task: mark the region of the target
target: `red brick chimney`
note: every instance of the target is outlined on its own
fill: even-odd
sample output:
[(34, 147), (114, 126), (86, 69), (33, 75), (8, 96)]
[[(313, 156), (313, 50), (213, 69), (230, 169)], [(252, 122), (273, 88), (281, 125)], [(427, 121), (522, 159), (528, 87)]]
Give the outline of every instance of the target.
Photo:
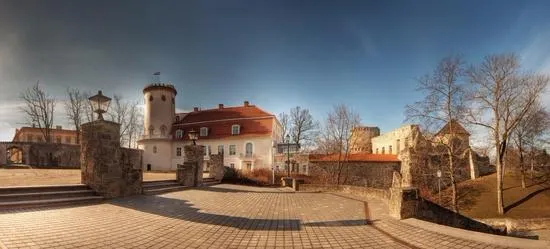
[(199, 108), (198, 107), (194, 107), (193, 110), (194, 112), (198, 112), (199, 110)]
[(224, 108), (224, 104), (219, 104), (218, 107), (219, 109), (223, 109)]
[(244, 101), (244, 106), (247, 107), (249, 106), (249, 101), (244, 100), (246, 101)]

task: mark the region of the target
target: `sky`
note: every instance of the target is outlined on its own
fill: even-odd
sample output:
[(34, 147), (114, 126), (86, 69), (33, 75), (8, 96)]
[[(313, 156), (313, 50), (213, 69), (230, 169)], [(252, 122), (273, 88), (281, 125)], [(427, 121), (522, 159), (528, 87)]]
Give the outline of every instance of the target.
[[(520, 56), (525, 67), (530, 70), (550, 73), (550, 1), (463, 0), (459, 1), (388, 0), (382, 1), (353, 0), (327, 1), (214, 0), (106, 1), (57, 0), (43, 1), (36, 0), (14, 1), (0, 0), (0, 141), (11, 140), (16, 127), (23, 127), (24, 117), (18, 109), (21, 104), (19, 93), (38, 82), (62, 103), (66, 87), (75, 87), (85, 91), (103, 90), (106, 95), (120, 94), (129, 100), (142, 100), (142, 89), (152, 79), (152, 73), (160, 71), (162, 80), (174, 84), (178, 91), (176, 102), (177, 110), (189, 110), (194, 107), (213, 108), (222, 103), (228, 106), (241, 105), (246, 99), (275, 115), (298, 105), (309, 110), (321, 123), (334, 104), (346, 104), (361, 115), (362, 124), (378, 126), (384, 132), (401, 126), (404, 121), (404, 107), (422, 98), (421, 93), (415, 91), (418, 78), (432, 70), (442, 57), (458, 54), (470, 63), (478, 63), (485, 55), (512, 52)], [(58, 104), (55, 123), (67, 127), (69, 123), (64, 114), (62, 104)], [(550, 103), (550, 95), (545, 94), (544, 104)]]

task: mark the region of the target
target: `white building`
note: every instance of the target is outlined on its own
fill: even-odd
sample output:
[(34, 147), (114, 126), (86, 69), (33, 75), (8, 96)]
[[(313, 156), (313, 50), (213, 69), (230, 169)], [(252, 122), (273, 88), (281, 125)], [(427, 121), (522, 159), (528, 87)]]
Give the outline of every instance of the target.
[(196, 107), (190, 113), (175, 113), (175, 97), (177, 92), (173, 85), (159, 84), (152, 84), (145, 87), (143, 91), (145, 103), (144, 122), (145, 133), (138, 142), (143, 152), (143, 160), (144, 170), (167, 171), (177, 170), (177, 164), (183, 164), (184, 159), (183, 146), (192, 143), (189, 139), (188, 132), (194, 130), (199, 132), (199, 138), (195, 143), (205, 146), (205, 160), (209, 159), (208, 155), (223, 153), (224, 157), (224, 165), (238, 169), (249, 170), (260, 168), (271, 168), (275, 151), (275, 144), (280, 140), (281, 126), (275, 116), (245, 101), (242, 106), (229, 107), (219, 104), (217, 108), (202, 110)]

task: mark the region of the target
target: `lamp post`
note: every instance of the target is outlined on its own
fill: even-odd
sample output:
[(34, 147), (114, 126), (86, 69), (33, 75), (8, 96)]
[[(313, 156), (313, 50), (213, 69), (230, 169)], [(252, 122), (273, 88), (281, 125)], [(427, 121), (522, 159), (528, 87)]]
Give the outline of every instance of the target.
[(188, 132), (189, 139), (193, 141), (193, 145), (196, 145), (196, 141), (198, 138), (198, 132), (195, 130), (193, 129)]
[(112, 99), (108, 97), (103, 95), (101, 90), (99, 90), (97, 94), (89, 98), (90, 102), (91, 102), (93, 111), (98, 114), (98, 120), (104, 120), (103, 117), (103, 113), (106, 113), (109, 106), (109, 104), (111, 100)]
[(287, 146), (287, 176), (290, 177), (290, 136), (288, 133), (285, 138), (286, 138)]

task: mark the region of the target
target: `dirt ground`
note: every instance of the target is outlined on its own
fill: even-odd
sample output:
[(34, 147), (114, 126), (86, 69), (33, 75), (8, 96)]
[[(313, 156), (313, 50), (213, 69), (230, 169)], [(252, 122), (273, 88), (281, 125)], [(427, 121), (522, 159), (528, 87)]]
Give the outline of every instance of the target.
[[(0, 169), (0, 187), (13, 186), (43, 185), (70, 184), (79, 184), (81, 176), (79, 169)], [(168, 180), (175, 179), (175, 172), (168, 173), (164, 172), (145, 172), (143, 177), (144, 181), (161, 180)]]
[(533, 218), (550, 217), (550, 183), (545, 178), (527, 179), (527, 188), (523, 189), (521, 186), (521, 179), (519, 175), (506, 175), (504, 179), (504, 204), (506, 212), (504, 216), (500, 216), (497, 212), (496, 179), (496, 173), (476, 179), (464, 182), (459, 184), (459, 208), (461, 213), (467, 216), (475, 218), (494, 218), (498, 217), (521, 218)]

